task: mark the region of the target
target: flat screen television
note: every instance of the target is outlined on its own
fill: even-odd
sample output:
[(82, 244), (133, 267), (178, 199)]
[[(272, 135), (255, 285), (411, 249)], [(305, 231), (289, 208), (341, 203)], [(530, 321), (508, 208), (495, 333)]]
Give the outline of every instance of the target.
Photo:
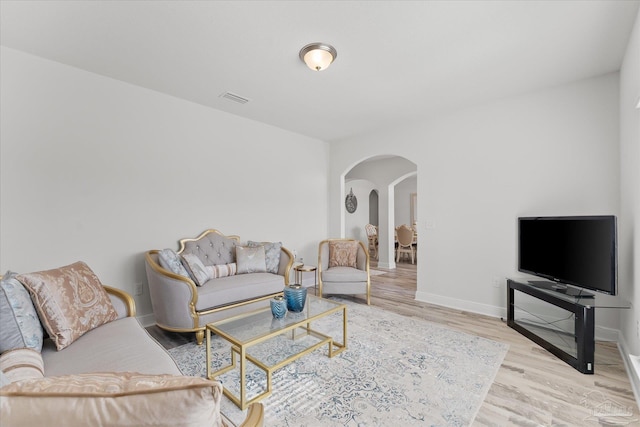
[[(617, 288), (617, 225), (615, 216), (558, 216), (554, 217), (518, 217), (518, 271), (548, 279), (553, 282), (529, 282), (535, 285), (545, 287), (576, 296), (593, 296), (593, 294), (583, 293), (582, 288), (616, 296)], [(568, 288), (567, 284), (575, 286), (582, 289)]]

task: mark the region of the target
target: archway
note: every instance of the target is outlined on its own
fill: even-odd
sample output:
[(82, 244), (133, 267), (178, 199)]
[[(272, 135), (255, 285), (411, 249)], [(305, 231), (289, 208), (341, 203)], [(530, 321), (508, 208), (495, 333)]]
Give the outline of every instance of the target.
[[(382, 155), (363, 159), (349, 167), (342, 175), (340, 181), (343, 201), (351, 191), (357, 199), (360, 208), (363, 203), (369, 211), (369, 196), (374, 189), (377, 193), (378, 209), (379, 243), (379, 254), (378, 267), (392, 269), (396, 267), (394, 258), (395, 248), (395, 186), (409, 178), (417, 176), (417, 165), (404, 157), (395, 155)], [(341, 224), (342, 236), (362, 240), (366, 244), (366, 237), (363, 232), (367, 219), (361, 220), (362, 224), (355, 222), (359, 214), (348, 213), (344, 204), (341, 208)], [(409, 199), (400, 202), (407, 204), (406, 212), (410, 212)], [(417, 194), (417, 187), (412, 191)]]
[(378, 227), (379, 223), (379, 200), (378, 191), (374, 189), (370, 191), (369, 196), (369, 223)]

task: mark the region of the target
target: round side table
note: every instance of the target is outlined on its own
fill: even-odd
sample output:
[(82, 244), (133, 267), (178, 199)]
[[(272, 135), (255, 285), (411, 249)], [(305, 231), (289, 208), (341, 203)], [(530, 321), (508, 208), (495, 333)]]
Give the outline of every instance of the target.
[(314, 290), (317, 289), (317, 267), (312, 265), (298, 265), (294, 267), (295, 275), (295, 283), (302, 284), (303, 273), (308, 272), (314, 272)]

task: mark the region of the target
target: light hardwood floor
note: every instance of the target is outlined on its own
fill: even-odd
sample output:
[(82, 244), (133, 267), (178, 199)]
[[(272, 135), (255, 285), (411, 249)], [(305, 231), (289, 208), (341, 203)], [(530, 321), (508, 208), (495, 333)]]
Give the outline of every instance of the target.
[[(595, 375), (583, 375), (509, 327), (500, 319), (442, 307), (414, 300), (416, 289), (416, 265), (400, 262), (395, 270), (380, 269), (373, 261), (372, 268), (385, 271), (385, 275), (373, 275), (371, 304), (406, 316), (414, 316), (462, 331), (505, 343), (510, 346), (497, 375), (474, 421), (473, 426), (568, 426), (627, 425), (640, 426), (640, 414), (616, 343), (598, 342), (596, 346)], [(193, 334), (186, 335), (166, 333), (155, 327), (147, 328), (165, 347), (170, 348), (193, 340)], [(615, 411), (632, 412), (631, 416), (609, 416), (602, 419), (597, 418), (600, 413), (611, 414)]]
[[(384, 275), (372, 276), (372, 304), (404, 315), (417, 317), (459, 330), (508, 344), (509, 350), (474, 422), (475, 426), (596, 426), (602, 424), (640, 426), (640, 413), (616, 343), (598, 342), (596, 346), (594, 375), (583, 375), (545, 350), (507, 326), (501, 319), (446, 308), (414, 300), (416, 288), (416, 266), (400, 262), (395, 270), (378, 269), (374, 263), (372, 268), (389, 272)], [(612, 413), (616, 406), (624, 412), (632, 412), (631, 416), (610, 416), (600, 420), (596, 416), (601, 413)]]

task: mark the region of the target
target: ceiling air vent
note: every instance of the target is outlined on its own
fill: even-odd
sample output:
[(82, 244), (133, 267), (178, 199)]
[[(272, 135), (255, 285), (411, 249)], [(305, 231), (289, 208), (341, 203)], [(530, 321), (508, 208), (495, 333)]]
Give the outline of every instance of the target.
[(245, 104), (249, 102), (249, 99), (243, 97), (232, 93), (230, 92), (226, 92), (220, 95), (220, 97), (221, 97), (240, 104)]

